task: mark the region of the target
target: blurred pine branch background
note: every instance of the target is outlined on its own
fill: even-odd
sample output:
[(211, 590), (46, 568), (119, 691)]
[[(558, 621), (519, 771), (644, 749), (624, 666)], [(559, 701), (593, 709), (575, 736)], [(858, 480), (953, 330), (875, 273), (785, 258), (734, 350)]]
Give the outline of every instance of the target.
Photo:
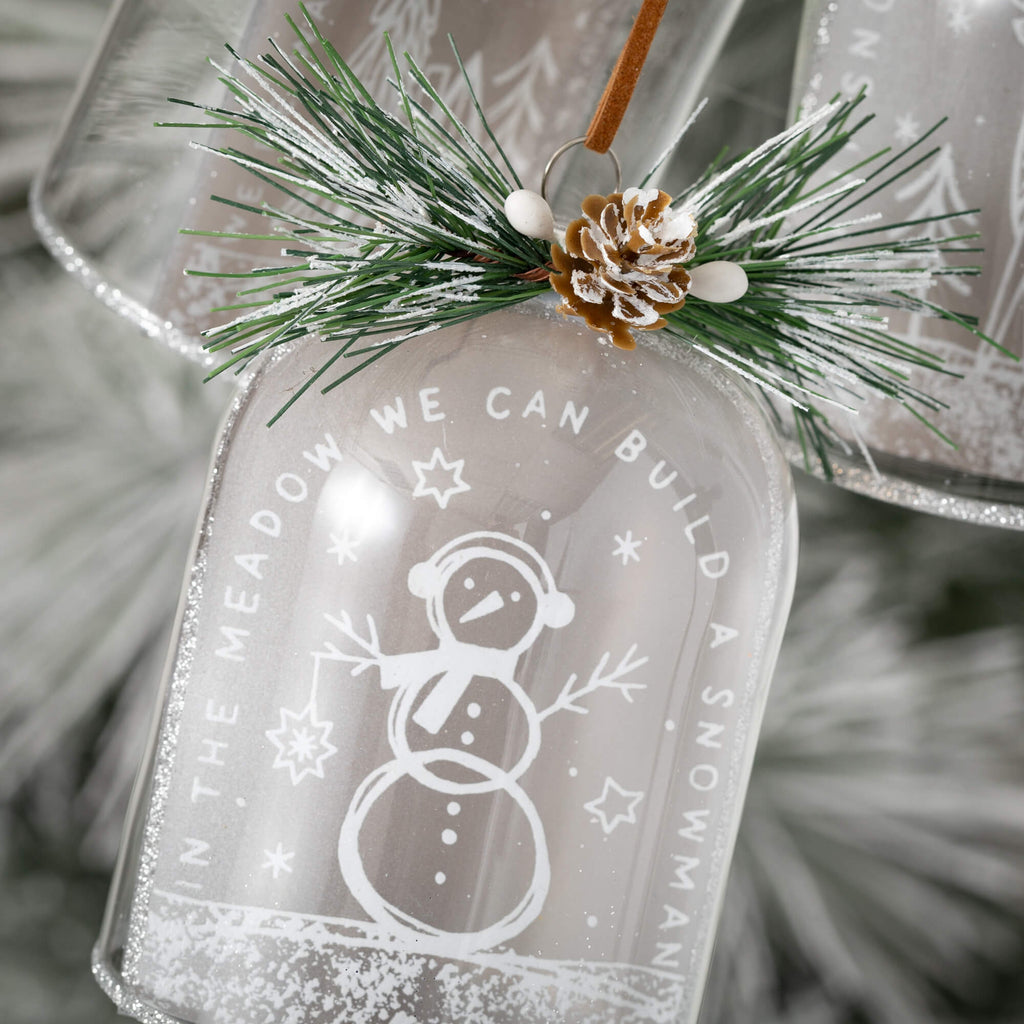
[[(796, 604), (770, 702), (741, 834), (704, 1015), (705, 1024), (943, 1024), (1024, 1020), (1024, 536), (931, 519), (806, 481), (801, 484), (802, 558)], [(41, 159), (105, 13), (103, 0), (0, 0), (0, 581), (0, 1017), (8, 1024), (105, 1024), (116, 1015), (91, 979), (88, 966), (133, 771), (140, 755), (225, 389), (200, 386), (195, 368), (143, 340), (48, 261), (34, 240), (25, 208), (28, 178)], [(697, 171), (728, 137), (734, 149), (754, 144), (777, 129), (784, 118), (799, 14), (799, 0), (749, 0), (709, 86), (711, 105), (688, 140), (684, 161)]]

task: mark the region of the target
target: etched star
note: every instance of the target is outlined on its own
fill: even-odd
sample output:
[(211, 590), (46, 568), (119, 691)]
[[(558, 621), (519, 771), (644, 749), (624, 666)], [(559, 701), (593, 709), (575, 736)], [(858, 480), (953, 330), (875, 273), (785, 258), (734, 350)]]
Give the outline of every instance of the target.
[(412, 496), (419, 497), (433, 496), (441, 509), (445, 509), (452, 496), (472, 489), (462, 478), (465, 460), (461, 459), (448, 462), (440, 448), (435, 448), (429, 462), (422, 462), (414, 460), (412, 464), (417, 480)]
[(915, 142), (920, 136), (920, 126), (913, 114), (908, 113), (896, 118), (896, 128), (894, 134), (897, 141), (903, 144), (909, 144)]
[(316, 720), (315, 707), (311, 704), (298, 713), (282, 708), (280, 712), (280, 724), (278, 728), (266, 731), (266, 736), (278, 750), (272, 767), (287, 769), (295, 786), (307, 775), (324, 778), (323, 762), (338, 751), (327, 739), (333, 727), (333, 722)]
[(328, 554), (336, 555), (338, 559), (338, 565), (342, 565), (348, 560), (357, 562), (356, 548), (361, 544), (361, 540), (353, 536), (349, 529), (345, 528), (339, 536), (332, 532), (330, 536), (332, 545), (328, 550)]
[(621, 823), (636, 824), (636, 808), (644, 796), (643, 792), (634, 792), (624, 789), (610, 777), (606, 777), (602, 793), (599, 797), (584, 804), (584, 809), (590, 813), (601, 826), (605, 835), (610, 835)]
[(282, 871), (291, 875), (293, 869), (290, 862), (295, 856), (294, 851), (285, 851), (280, 841), (274, 850), (264, 850), (265, 859), (261, 868), (272, 870), (274, 879), (278, 879)]
[(631, 531), (627, 531), (624, 537), (615, 534), (616, 547), (612, 551), (612, 557), (621, 557), (624, 567), (631, 561), (639, 562), (640, 558), (637, 550), (643, 542), (642, 540), (634, 540)]

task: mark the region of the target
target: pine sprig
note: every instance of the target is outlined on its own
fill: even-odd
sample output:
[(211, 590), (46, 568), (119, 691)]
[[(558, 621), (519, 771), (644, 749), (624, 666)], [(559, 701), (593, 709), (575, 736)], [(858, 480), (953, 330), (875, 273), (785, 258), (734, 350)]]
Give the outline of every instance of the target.
[[(499, 155), (493, 160), (406, 53), (405, 75), (386, 37), (403, 122), (377, 104), (304, 8), (305, 30), (289, 18), (298, 49), (289, 55), (278, 46), (254, 62), (236, 55), (240, 76), (218, 68), (239, 109), (199, 106), (212, 121), (183, 126), (232, 129), (248, 142), (245, 148), (198, 146), (240, 166), (282, 195), (281, 203), (256, 206), (225, 197), (213, 199), (272, 222), (270, 233), (204, 233), (282, 245), (282, 263), (234, 275), (242, 286), (228, 322), (206, 332), (208, 349), (228, 354), (215, 372), (241, 368), (271, 348), (311, 334), (334, 347), (277, 416), (315, 384), (325, 393), (410, 339), (546, 293), (549, 247), (514, 230), (503, 213), (504, 200), (520, 183), (490, 128), (453, 43), (468, 95)], [(693, 214), (699, 226), (692, 266), (723, 259), (742, 264), (750, 287), (741, 301), (719, 305), (692, 297), (668, 318), (667, 336), (719, 360), (792, 408), (806, 457), (829, 469), (829, 446), (846, 444), (831, 427), (829, 411), (855, 409), (870, 395), (893, 399), (938, 433), (930, 418), (944, 406), (909, 382), (915, 368), (945, 372), (940, 358), (889, 333), (887, 317), (891, 311), (938, 317), (984, 338), (973, 318), (946, 310), (924, 296), (942, 275), (977, 275), (975, 265), (942, 265), (945, 254), (975, 253), (967, 234), (936, 241), (928, 232), (973, 210), (886, 224), (862, 205), (940, 152), (923, 146), (939, 125), (896, 155), (883, 151), (839, 172), (832, 170), (853, 137), (872, 119), (859, 113), (862, 97), (826, 106), (737, 160), (718, 159), (673, 205)], [(422, 103), (410, 93), (407, 79), (425, 96)]]
[(741, 263), (751, 286), (741, 302), (720, 305), (691, 301), (669, 317), (669, 334), (733, 368), (793, 407), (796, 429), (809, 462), (811, 452), (828, 472), (828, 447), (840, 442), (824, 409), (854, 409), (870, 394), (895, 400), (949, 443), (929, 418), (945, 406), (908, 382), (915, 367), (946, 373), (940, 358), (888, 332), (887, 311), (929, 316), (955, 323), (982, 338), (975, 318), (951, 312), (925, 299), (925, 292), (943, 275), (977, 275), (977, 265), (937, 266), (942, 255), (980, 252), (967, 244), (976, 235), (962, 234), (938, 242), (926, 233), (936, 225), (978, 211), (967, 210), (897, 223), (883, 223), (862, 205), (938, 154), (938, 146), (922, 153), (921, 146), (940, 125), (894, 156), (885, 149), (822, 181), (855, 134), (869, 123), (871, 115), (855, 120), (864, 96), (832, 103), (732, 164), (711, 170), (675, 201), (693, 212), (700, 226), (695, 264), (723, 258)]
[(277, 46), (254, 63), (231, 51), (245, 78), (217, 68), (239, 107), (234, 110), (173, 101), (206, 111), (213, 123), (175, 123), (176, 127), (230, 128), (255, 144), (246, 148), (193, 146), (226, 158), (283, 194), (285, 204), (253, 206), (221, 196), (213, 199), (272, 221), (273, 233), (202, 233), (219, 237), (281, 241), (284, 265), (260, 267), (236, 276), (251, 285), (238, 293), (239, 303), (213, 311), (233, 313), (231, 321), (207, 331), (209, 351), (230, 353), (212, 375), (242, 367), (267, 350), (310, 334), (337, 346), (321, 368), (294, 393), (289, 406), (345, 357), (353, 365), (321, 387), (328, 391), (407, 340), (546, 292), (547, 282), (526, 276), (547, 263), (547, 246), (512, 229), (502, 211), (503, 199), (518, 186), (450, 111), (408, 54), (408, 74), (438, 110), (436, 115), (409, 94), (401, 68), (388, 40), (398, 94), (408, 125), (378, 105), (303, 8), (306, 31), (289, 18), (299, 49), (291, 56)]

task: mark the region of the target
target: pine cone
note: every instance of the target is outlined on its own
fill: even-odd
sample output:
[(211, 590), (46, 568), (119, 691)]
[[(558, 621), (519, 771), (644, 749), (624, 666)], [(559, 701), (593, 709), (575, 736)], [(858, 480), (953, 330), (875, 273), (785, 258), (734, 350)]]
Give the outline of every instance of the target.
[(629, 188), (623, 193), (587, 196), (582, 205), (584, 216), (571, 222), (566, 231), (565, 251), (556, 244), (552, 248), (551, 285), (564, 300), (559, 310), (569, 315), (581, 315), (592, 329), (608, 332), (616, 346), (626, 349), (636, 348), (631, 329), (651, 330), (666, 326), (662, 315), (683, 306), (691, 279), (681, 264), (694, 257), (697, 226), (690, 214), (670, 210), (671, 197), (659, 190)]

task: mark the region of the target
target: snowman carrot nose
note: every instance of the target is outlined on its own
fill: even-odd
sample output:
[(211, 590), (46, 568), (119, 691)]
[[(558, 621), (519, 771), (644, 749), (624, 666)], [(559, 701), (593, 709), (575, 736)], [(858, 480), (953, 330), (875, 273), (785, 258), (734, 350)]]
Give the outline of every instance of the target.
[(486, 616), (502, 609), (505, 604), (504, 599), (498, 591), (492, 590), (489, 594), (468, 610), (458, 619), (459, 623), (464, 624)]

